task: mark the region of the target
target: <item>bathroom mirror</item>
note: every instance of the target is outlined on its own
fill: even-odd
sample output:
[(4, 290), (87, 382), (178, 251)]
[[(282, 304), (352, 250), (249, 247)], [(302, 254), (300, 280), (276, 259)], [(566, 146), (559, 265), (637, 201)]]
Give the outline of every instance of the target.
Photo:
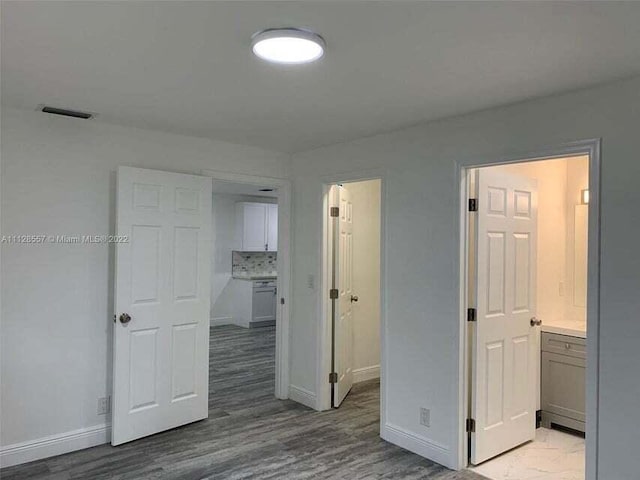
[(578, 307), (586, 307), (587, 291), (587, 254), (588, 210), (588, 205), (584, 204), (575, 205), (574, 216), (574, 267), (573, 271), (574, 281), (574, 287), (573, 291), (574, 301), (574, 305)]

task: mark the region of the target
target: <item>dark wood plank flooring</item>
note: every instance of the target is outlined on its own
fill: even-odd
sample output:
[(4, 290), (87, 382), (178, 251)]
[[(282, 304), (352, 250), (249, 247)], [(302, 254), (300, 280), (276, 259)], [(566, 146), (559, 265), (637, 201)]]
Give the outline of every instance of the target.
[(183, 479), (187, 480), (250, 479), (401, 479), (474, 480), (485, 478), (471, 472), (452, 472), (439, 465), (385, 442), (379, 438), (379, 385), (376, 380), (357, 384), (340, 409), (327, 412), (316, 412), (294, 402), (277, 400), (274, 396), (274, 374), (275, 329), (271, 327), (250, 329), (233, 326), (221, 326), (211, 328), (210, 385), (210, 417), (205, 420), (116, 447), (105, 445), (0, 470), (2, 480), (30, 479), (37, 480), (103, 479), (120, 480)]

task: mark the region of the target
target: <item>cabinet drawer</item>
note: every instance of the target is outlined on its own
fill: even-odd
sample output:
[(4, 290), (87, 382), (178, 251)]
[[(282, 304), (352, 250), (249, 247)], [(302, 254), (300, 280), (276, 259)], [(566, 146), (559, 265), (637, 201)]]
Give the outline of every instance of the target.
[(586, 343), (585, 339), (564, 335), (543, 332), (541, 339), (542, 343), (541, 350), (545, 352), (555, 353), (572, 357), (584, 359), (586, 358)]

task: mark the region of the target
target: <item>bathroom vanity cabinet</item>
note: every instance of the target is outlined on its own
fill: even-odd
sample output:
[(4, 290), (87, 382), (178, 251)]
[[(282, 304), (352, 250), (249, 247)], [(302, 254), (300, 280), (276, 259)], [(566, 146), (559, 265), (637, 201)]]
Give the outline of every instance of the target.
[(541, 394), (542, 426), (548, 428), (553, 424), (570, 428), (585, 433), (586, 340), (584, 338), (543, 332), (541, 350)]

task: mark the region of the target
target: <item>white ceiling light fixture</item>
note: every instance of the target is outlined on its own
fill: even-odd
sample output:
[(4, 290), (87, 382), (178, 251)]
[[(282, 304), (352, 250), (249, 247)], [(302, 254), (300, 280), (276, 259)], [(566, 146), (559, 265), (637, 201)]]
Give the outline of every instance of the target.
[(301, 64), (313, 62), (321, 58), (324, 54), (326, 44), (321, 36), (306, 30), (295, 28), (275, 28), (258, 32), (252, 36), (252, 49), (255, 55), (264, 60), (275, 63), (286, 64)]

